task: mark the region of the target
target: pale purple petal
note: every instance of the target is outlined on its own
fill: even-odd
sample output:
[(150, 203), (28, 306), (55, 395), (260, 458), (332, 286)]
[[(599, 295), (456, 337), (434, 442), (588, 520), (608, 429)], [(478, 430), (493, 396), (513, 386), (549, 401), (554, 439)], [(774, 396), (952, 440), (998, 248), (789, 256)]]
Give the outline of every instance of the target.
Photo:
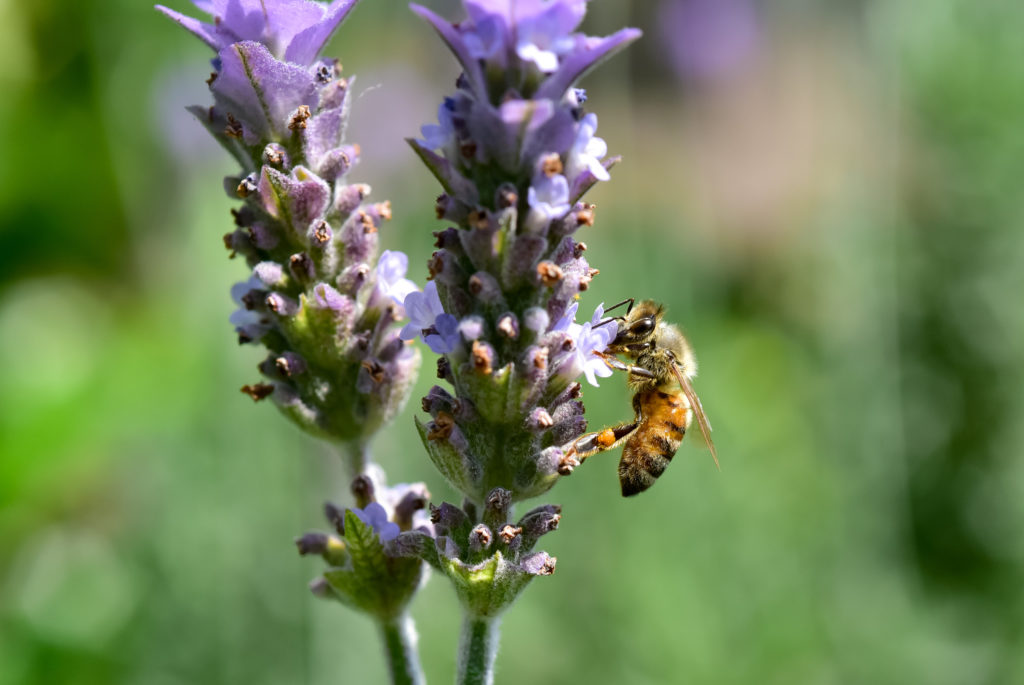
[(314, 296), (314, 302), (319, 308), (329, 309), (340, 312), (349, 308), (351, 300), (337, 291), (334, 287), (326, 283), (319, 283), (313, 288)]
[(554, 332), (561, 332), (568, 331), (570, 326), (575, 320), (575, 316), (578, 310), (579, 305), (578, 301), (573, 301), (566, 309), (564, 314), (559, 320), (550, 330)]
[(576, 139), (567, 155), (565, 170), (565, 175), (574, 183), (579, 176), (585, 172), (589, 172), (597, 180), (609, 180), (610, 176), (600, 160), (607, 154), (607, 146), (604, 140), (595, 136), (597, 128), (597, 118), (595, 114), (589, 112), (579, 123)]
[(405, 277), (408, 267), (408, 256), (398, 251), (384, 251), (379, 258), (377, 266), (377, 289), (383, 296), (391, 299), (397, 304), (403, 304), (407, 296), (418, 289), (415, 283)]
[(386, 511), (382, 505), (376, 502), (372, 502), (363, 509), (353, 508), (351, 510), (364, 525), (371, 527), (378, 536), (381, 542), (387, 542), (397, 537), (400, 531), (400, 529), (398, 525), (388, 520), (388, 516)]
[(157, 5), (156, 9), (174, 21), (199, 38), (213, 49), (218, 50), (222, 47), (221, 42), (215, 31), (214, 26), (184, 15), (161, 5)]
[(247, 142), (282, 135), (286, 131), (290, 116), (301, 104), (314, 108), (318, 101), (316, 80), (305, 68), (277, 61), (264, 45), (254, 42), (241, 42), (229, 46), (219, 53), (221, 70), (211, 87), (219, 103), (246, 125)]
[(638, 29), (628, 28), (621, 30), (610, 36), (602, 38), (581, 37), (580, 45), (569, 54), (564, 57), (557, 71), (542, 84), (534, 96), (541, 98), (560, 99), (570, 86), (601, 61), (640, 37), (642, 32)]
[(424, 288), (425, 299), (430, 312), (434, 318), (435, 318), (445, 313), (438, 293), (436, 281), (429, 281)]
[(329, 6), (318, 23), (298, 31), (290, 41), (284, 55), (284, 60), (301, 64), (308, 64), (312, 62), (334, 32), (355, 6), (358, 0), (335, 0)]
[(290, 175), (286, 175), (268, 166), (264, 166), (258, 187), (264, 208), (269, 214), (290, 224), (297, 236), (305, 236), (311, 223), (321, 217), (327, 209), (331, 196), (330, 186), (301, 166), (295, 167)]
[(424, 341), (432, 351), (438, 354), (447, 354), (453, 351), (460, 342), (459, 327), (459, 321), (455, 316), (448, 314), (441, 314), (435, 319), (432, 328), (438, 332), (425, 335)]

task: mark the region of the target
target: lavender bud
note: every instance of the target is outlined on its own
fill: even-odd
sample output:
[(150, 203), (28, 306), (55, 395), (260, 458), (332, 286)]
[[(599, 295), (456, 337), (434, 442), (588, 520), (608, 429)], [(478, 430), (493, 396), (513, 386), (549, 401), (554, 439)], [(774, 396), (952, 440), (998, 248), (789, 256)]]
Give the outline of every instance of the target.
[(511, 509), (512, 501), (512, 493), (508, 490), (501, 488), (494, 488), (488, 495), (484, 503), (483, 522), (493, 529), (496, 529), (507, 521)]
[(474, 341), (480, 339), (486, 332), (486, 323), (482, 316), (470, 315), (463, 318), (459, 323), (459, 331), (463, 338), (468, 341)]
[(541, 536), (556, 530), (561, 519), (560, 508), (554, 505), (546, 505), (530, 511), (516, 525), (522, 529), (522, 549), (524, 553), (531, 550)]
[(295, 539), (295, 542), (300, 555), (322, 554), (327, 551), (328, 540), (328, 536), (323, 533), (308, 533)]
[(469, 550), (473, 553), (479, 553), (485, 551), (490, 548), (493, 538), (491, 531), (485, 524), (479, 524), (471, 530), (469, 537)]
[(309, 591), (316, 597), (326, 599), (334, 597), (333, 592), (328, 582), (324, 578), (318, 577), (309, 582)]
[(423, 510), (427, 505), (429, 493), (424, 490), (420, 492), (412, 491), (408, 492), (403, 498), (395, 507), (394, 516), (394, 520), (398, 525), (401, 530), (406, 531), (411, 530), (413, 526), (413, 516), (416, 511)]
[(458, 535), (464, 531), (468, 531), (470, 524), (470, 520), (463, 510), (451, 504), (445, 502), (438, 506), (430, 506), (431, 521), (433, 522), (438, 535)]
[(487, 343), (482, 343), (479, 341), (474, 341), (471, 350), (471, 361), (474, 371), (478, 374), (485, 376), (491, 375), (493, 371), (493, 365), (495, 358), (495, 350)]
[(545, 310), (539, 307), (530, 307), (524, 314), (523, 323), (526, 329), (534, 334), (534, 337), (538, 336), (546, 331), (550, 322), (550, 318)]
[(286, 168), (289, 166), (288, 159), (288, 155), (284, 147), (277, 143), (269, 143), (264, 147), (262, 155), (262, 161), (267, 164), (276, 168)]
[(376, 501), (374, 484), (370, 478), (364, 475), (359, 475), (352, 482), (350, 488), (357, 506), (361, 509), (365, 509), (371, 503)]
[(304, 252), (300, 252), (290, 256), (289, 261), (289, 270), (293, 278), (300, 283), (307, 283), (315, 278), (316, 267), (310, 256)]
[(422, 400), (422, 407), (424, 412), (428, 413), (437, 420), (439, 412), (445, 412), (449, 414), (454, 410), (455, 402), (455, 398), (445, 390), (439, 386), (434, 385)]
[(468, 289), (471, 295), (485, 305), (492, 305), (503, 302), (504, 298), (499, 284), (496, 278), (489, 273), (480, 271), (474, 274), (468, 279)]
[(283, 267), (278, 263), (270, 261), (265, 261), (257, 264), (253, 268), (253, 275), (263, 283), (266, 287), (283, 287), (287, 285), (287, 281)]
[(305, 361), (297, 354), (290, 352), (285, 352), (273, 360), (275, 369), (285, 378), (291, 378), (304, 373), (307, 367)]
[(531, 413), (528, 420), (527, 425), (530, 430), (537, 432), (543, 432), (550, 428), (554, 425), (554, 421), (552, 417), (544, 407), (536, 407)]
[(340, 188), (336, 193), (333, 209), (334, 213), (340, 216), (345, 217), (349, 216), (362, 202), (371, 192), (370, 186), (366, 184), (355, 184)]
[(513, 312), (508, 312), (498, 317), (497, 329), (498, 333), (511, 340), (518, 338), (519, 334), (519, 321)]
[(344, 511), (332, 503), (326, 502), (324, 505), (324, 513), (325, 517), (339, 535), (344, 536)]
[(528, 573), (535, 575), (550, 575), (554, 573), (557, 559), (549, 555), (545, 552), (538, 552), (523, 559), (520, 563), (521, 567)]

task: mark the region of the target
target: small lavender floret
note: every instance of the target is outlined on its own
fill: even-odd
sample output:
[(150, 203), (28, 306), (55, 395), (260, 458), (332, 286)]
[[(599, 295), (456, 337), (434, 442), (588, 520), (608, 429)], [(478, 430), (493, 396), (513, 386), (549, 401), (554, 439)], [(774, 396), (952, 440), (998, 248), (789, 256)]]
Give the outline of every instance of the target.
[(421, 528), (402, 532), (399, 520), (411, 512), (399, 510), (403, 507), (409, 508), (409, 494), (416, 493), (425, 498), (426, 491), (421, 484), (401, 485), (390, 488), (383, 483), (379, 467), (371, 467), (359, 487), (381, 500), (371, 502), (361, 508), (341, 509), (332, 505), (326, 507), (327, 518), (341, 535), (341, 539), (320, 533), (308, 533), (295, 541), (303, 554), (320, 554), (329, 566), (322, 576), (311, 583), (317, 596), (335, 599), (384, 620), (390, 620), (402, 614), (421, 583), (425, 569), (421, 560), (428, 545), (433, 548), (433, 528), (428, 523)]
[(351, 509), (352, 513), (356, 515), (364, 524), (370, 527), (375, 531), (382, 542), (386, 542), (397, 537), (400, 531), (399, 525), (388, 520), (387, 512), (381, 504), (374, 502), (362, 509), (356, 508)]

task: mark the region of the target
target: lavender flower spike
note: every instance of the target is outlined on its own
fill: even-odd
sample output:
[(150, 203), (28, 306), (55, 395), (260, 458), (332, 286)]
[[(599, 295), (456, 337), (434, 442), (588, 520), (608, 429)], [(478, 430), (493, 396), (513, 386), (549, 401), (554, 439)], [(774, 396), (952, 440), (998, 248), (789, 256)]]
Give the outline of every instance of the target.
[(401, 337), (421, 336), (439, 354), (438, 377), (451, 386), (451, 392), (436, 385), (422, 401), (430, 421), (416, 420), (423, 443), (435, 466), (467, 498), (462, 508), (446, 503), (435, 510), (435, 536), (410, 549), (451, 578), (467, 615), (459, 665), (459, 682), (491, 682), (498, 618), (534, 576), (553, 573), (556, 559), (531, 549), (540, 535), (554, 529), (561, 515), (547, 507), (512, 524), (512, 503), (545, 493), (558, 480), (563, 446), (586, 429), (579, 375), (593, 384), (611, 372), (597, 355), (614, 337), (614, 327), (596, 325), (604, 311), (600, 306), (590, 322), (575, 324), (578, 300), (596, 274), (583, 255), (586, 247), (573, 236), (578, 229), (594, 224), (594, 207), (579, 200), (596, 181), (610, 179), (606, 144), (597, 135), (597, 116), (583, 112), (584, 93), (571, 87), (577, 79), (603, 59), (639, 36), (639, 31), (627, 28), (607, 38), (593, 38), (578, 32), (587, 0), (462, 0), (467, 18), (454, 24), (415, 4), (411, 9), (429, 22), (449, 47), (463, 69), (455, 91), (443, 99), (436, 124), (422, 127), (422, 139), (408, 142), (445, 189), (436, 210), (451, 226), (435, 234), (437, 250), (428, 262), (430, 281), (422, 293), (412, 292), (404, 302), (411, 320)]
[[(581, 433), (585, 425), (582, 406), (572, 384), (581, 373), (592, 383), (609, 372), (592, 353), (604, 349), (614, 329), (571, 324), (578, 298), (598, 271), (590, 267), (573, 233), (593, 223), (593, 207), (578, 200), (595, 181), (609, 179), (606, 143), (596, 136), (597, 116), (583, 112), (581, 91), (571, 89), (572, 79), (552, 94), (551, 83), (563, 78), (568, 67), (578, 76), (612, 50), (605, 41), (576, 32), (586, 8), (586, 0), (465, 0), (466, 20), (453, 25), (422, 7), (413, 6), (443, 37), (465, 70), (457, 91), (443, 99), (437, 125), (423, 126), (424, 139), (408, 141), (447, 190), (438, 203), (439, 213), (456, 225), (437, 234), (438, 249), (429, 262), (431, 280), (422, 293), (410, 293), (404, 304), (411, 321), (401, 332), (405, 340), (421, 334), (434, 352), (446, 355), (439, 375), (455, 387), (457, 411), (433, 410), (430, 423), (419, 423), (421, 436), (436, 466), (472, 501), (479, 504), (495, 488), (507, 489), (516, 501), (544, 493), (557, 479), (555, 448)], [(614, 47), (620, 47), (640, 34), (628, 29), (616, 35)], [(540, 406), (552, 420), (528, 420)]]
[[(214, 17), (210, 24), (157, 7), (217, 51), (210, 83), (214, 105), (190, 109), (240, 164), (240, 174), (225, 181), (229, 194), (244, 201), (234, 212), (235, 229), (224, 238), (229, 250), (244, 257), (256, 276), (236, 298), (240, 308), (232, 317), (241, 342), (263, 344), (269, 355), (259, 367), (265, 381), (245, 388), (254, 399), (269, 397), (300, 427), (336, 443), (362, 444), (398, 413), (407, 398), (419, 364), (419, 353), (400, 339), (395, 324), (403, 315), (402, 301), (418, 287), (405, 277), (408, 261), (401, 252), (385, 252), (377, 262), (379, 228), (391, 217), (389, 203), (367, 204), (368, 185), (347, 183), (346, 172), (358, 162), (358, 147), (342, 140), (348, 110), (350, 81), (340, 77), (338, 62), (316, 55), (355, 4), (355, 0), (336, 0), (329, 4), (300, 0), (196, 0), (196, 6)], [(357, 472), (366, 465), (359, 460), (352, 465)]]
[(403, 301), (419, 288), (406, 277), (408, 257), (390, 250), (377, 259), (379, 232), (391, 215), (390, 203), (368, 203), (369, 186), (347, 181), (348, 172), (359, 160), (359, 147), (342, 140), (349, 108), (351, 79), (341, 78), (339, 62), (317, 55), (357, 0), (335, 0), (328, 5), (308, 0), (195, 0), (195, 6), (214, 17), (208, 24), (159, 6), (159, 10), (197, 36), (216, 52), (209, 84), (214, 105), (189, 108), (239, 164), (239, 173), (224, 181), (228, 195), (243, 202), (233, 213), (235, 228), (223, 238), (232, 256), (242, 255), (253, 276), (231, 290), (239, 309), (230, 317), (241, 343), (261, 344), (268, 354), (258, 368), (265, 380), (242, 388), (254, 401), (269, 398), (302, 429), (347, 448), (357, 506), (344, 510), (329, 504), (326, 511), (336, 534), (310, 533), (296, 541), (302, 554), (320, 554), (330, 567), (310, 588), (319, 596), (335, 598), (374, 617), (381, 629), (395, 682), (423, 682), (415, 650), (415, 632), (405, 609), (424, 578), (425, 563), (391, 549), (426, 503), (426, 490), (393, 504), (375, 501), (373, 491), (386, 492), (380, 477), (374, 488), (366, 443), (396, 416), (408, 399), (420, 362), (419, 351), (400, 337), (398, 323), (404, 316)]

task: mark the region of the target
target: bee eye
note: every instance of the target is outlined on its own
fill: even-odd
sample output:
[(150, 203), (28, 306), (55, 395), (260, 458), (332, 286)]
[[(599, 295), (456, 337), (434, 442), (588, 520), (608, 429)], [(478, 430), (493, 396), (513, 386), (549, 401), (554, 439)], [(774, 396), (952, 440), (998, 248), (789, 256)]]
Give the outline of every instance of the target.
[(630, 333), (636, 336), (645, 335), (649, 333), (653, 330), (655, 325), (653, 319), (650, 317), (645, 317), (630, 326)]

